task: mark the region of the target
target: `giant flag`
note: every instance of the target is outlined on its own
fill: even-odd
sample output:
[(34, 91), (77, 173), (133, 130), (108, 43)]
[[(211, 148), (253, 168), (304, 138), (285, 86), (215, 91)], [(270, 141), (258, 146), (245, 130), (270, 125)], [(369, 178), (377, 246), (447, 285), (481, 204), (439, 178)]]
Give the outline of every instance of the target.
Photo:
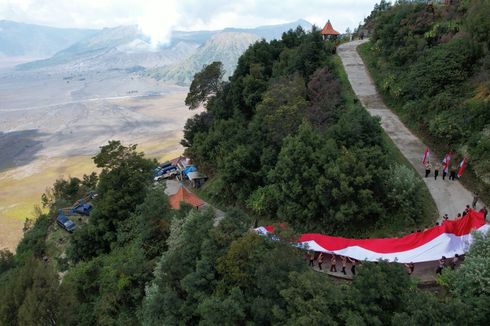
[[(357, 239), (330, 236), (319, 234), (303, 234), (293, 243), (298, 247), (319, 252), (323, 252), (345, 256), (359, 260), (376, 261), (381, 259), (389, 261), (402, 263), (434, 261), (439, 259), (443, 256), (452, 257), (456, 254), (462, 255), (468, 251), (473, 239), (472, 232), (477, 230), (486, 233), (490, 228), (485, 222), (483, 213), (471, 210), (466, 216), (457, 220), (449, 220), (440, 225), (419, 232), (415, 232), (399, 238)], [(255, 229), (257, 233), (264, 235), (272, 235), (274, 231), (274, 225)]]

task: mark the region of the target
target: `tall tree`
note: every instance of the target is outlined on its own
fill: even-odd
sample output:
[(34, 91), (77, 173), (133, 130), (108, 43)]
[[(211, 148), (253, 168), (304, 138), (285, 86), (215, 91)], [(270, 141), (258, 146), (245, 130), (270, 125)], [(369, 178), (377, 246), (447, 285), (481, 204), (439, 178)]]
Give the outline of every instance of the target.
[(224, 74), (223, 66), (221, 62), (215, 61), (214, 62), (203, 67), (201, 71), (195, 74), (189, 90), (189, 92), (185, 100), (185, 104), (192, 110), (196, 109), (202, 104), (206, 104), (208, 100), (222, 89), (223, 83), (222, 79)]
[(152, 171), (156, 165), (155, 161), (145, 159), (143, 153), (136, 151), (136, 145), (124, 146), (118, 141), (110, 141), (108, 145), (102, 146), (100, 153), (93, 158), (97, 166), (102, 169), (99, 180), (94, 208), (89, 219), (89, 223), (83, 227), (76, 230), (73, 235), (68, 253), (70, 258), (75, 261), (87, 259), (101, 253), (107, 253), (116, 242), (118, 229), (129, 217), (138, 205), (142, 203), (146, 195), (147, 186), (151, 183)]

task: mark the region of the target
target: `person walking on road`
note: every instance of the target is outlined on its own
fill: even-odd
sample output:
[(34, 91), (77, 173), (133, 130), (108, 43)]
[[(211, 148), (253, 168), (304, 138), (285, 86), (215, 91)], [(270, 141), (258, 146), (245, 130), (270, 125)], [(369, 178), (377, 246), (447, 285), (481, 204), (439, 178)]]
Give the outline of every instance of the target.
[(408, 275), (412, 275), (414, 271), (414, 268), (415, 266), (413, 262), (409, 262), (411, 263), (405, 264), (405, 266), (407, 270)]
[(330, 273), (331, 272), (337, 272), (336, 265), (336, 258), (335, 254), (332, 254), (331, 261)]
[(345, 276), (346, 275), (346, 271), (347, 257), (343, 256), (341, 256), (342, 268), (342, 272)]
[(348, 257), (348, 259), (351, 263), (351, 271), (353, 276), (355, 276), (356, 272), (356, 263), (357, 263), (356, 259), (351, 259), (353, 258)]
[(436, 274), (442, 274), (442, 271), (446, 264), (446, 258), (447, 257), (443, 256), (442, 257), (439, 261), (439, 263), (438, 267), (436, 271)]
[(472, 208), (475, 209), (479, 199), (479, 194), (476, 192), (474, 192), (473, 195), (474, 195), (473, 197)]
[(450, 266), (453, 271), (457, 266), (459, 261), (459, 255), (457, 254), (456, 253), (451, 263), (451, 266)]
[(483, 213), (485, 221), (487, 219), (488, 211), (487, 207), (484, 207), (478, 212)]
[(454, 166), (451, 166), (450, 171), (449, 181), (450, 180), (451, 180), (455, 181), (456, 175), (456, 170)]
[(430, 174), (432, 167), (432, 166), (429, 161), (425, 164), (425, 177), (427, 178)]
[(323, 257), (323, 253), (320, 253), (317, 260), (318, 266), (321, 271), (322, 269)]
[(441, 167), (439, 163), (436, 163), (434, 169), (434, 178), (436, 181), (439, 174), (440, 167)]
[(449, 220), (449, 218), (448, 214), (444, 214), (443, 218), (442, 216), (443, 222), (444, 222), (448, 220)]
[(315, 256), (314, 252), (310, 252), (309, 257), (309, 265), (310, 267), (314, 267), (314, 260)]

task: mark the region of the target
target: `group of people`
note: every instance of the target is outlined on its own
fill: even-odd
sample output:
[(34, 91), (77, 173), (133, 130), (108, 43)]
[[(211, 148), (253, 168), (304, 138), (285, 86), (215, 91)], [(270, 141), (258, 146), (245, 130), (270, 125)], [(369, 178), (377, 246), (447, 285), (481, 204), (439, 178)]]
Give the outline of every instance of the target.
[[(326, 253), (321, 252), (317, 254), (312, 251), (306, 253), (306, 259), (309, 260), (309, 266), (314, 268), (316, 262), (318, 269), (322, 271), (322, 265), (326, 263), (328, 259)], [(444, 255), (438, 262), (438, 266), (436, 270), (436, 274), (441, 274), (443, 269), (448, 266), (453, 269), (457, 266), (460, 261), (460, 256), (457, 254), (449, 261)], [(356, 273), (356, 265), (361, 262), (346, 256), (339, 256), (342, 268), (341, 271), (344, 275), (347, 275), (346, 269), (348, 260), (351, 264), (351, 272), (354, 277)], [(329, 254), (330, 266), (330, 272), (337, 272), (337, 255), (333, 254)], [(404, 265), (409, 275), (413, 275), (415, 268), (415, 264), (412, 262), (404, 264)], [(458, 213), (457, 219), (466, 216), (470, 210), (470, 205), (467, 205), (462, 213)], [(475, 209), (479, 199), (478, 193), (474, 193), (474, 196), (472, 204), (472, 208)], [(485, 220), (486, 220), (488, 213), (487, 207), (483, 207), (480, 211), (484, 216)], [(447, 213), (442, 218), (442, 223), (450, 219)], [(436, 179), (437, 177), (438, 170), (436, 170)], [(439, 226), (439, 223), (435, 224)]]
[[(466, 206), (463, 212), (462, 213), (458, 213), (456, 218), (454, 219), (457, 220), (467, 215), (470, 210), (470, 205), (466, 205)], [(478, 211), (483, 214), (485, 220), (487, 220), (488, 212), (488, 210), (486, 206), (484, 206)], [(473, 201), (472, 206), (473, 210), (474, 208), (475, 210), (478, 199), (478, 195), (476, 194)], [(449, 218), (448, 214), (444, 214), (442, 218), (442, 223), (449, 220)], [(436, 225), (439, 225), (439, 223), (436, 223)]]
[(438, 266), (436, 270), (436, 274), (442, 274), (443, 269), (447, 267), (448, 266), (452, 269), (454, 270), (457, 266), (458, 265), (460, 260), (460, 256), (457, 254), (455, 254), (455, 255), (451, 261), (447, 261), (449, 260), (444, 256), (438, 261)]
[[(442, 274), (442, 270), (447, 267), (449, 267), (453, 270), (459, 265), (461, 257), (457, 254), (455, 254), (455, 256), (450, 260), (448, 260), (444, 255), (438, 262), (438, 266), (436, 270), (436, 274)], [(411, 275), (414, 273), (415, 268), (415, 264), (412, 262), (409, 263), (404, 265), (406, 269), (408, 274)]]
[[(457, 176), (457, 172), (455, 167), (452, 165), (449, 169), (449, 180), (455, 180)], [(433, 167), (429, 160), (425, 165), (425, 176), (427, 179), (431, 173)], [(439, 175), (439, 172), (441, 168), (441, 164), (440, 163), (436, 163), (434, 169), (434, 178), (436, 181)], [(442, 174), (442, 178), (444, 181), (446, 177), (448, 173), (447, 169), (443, 169)]]
[[(475, 209), (479, 199), (479, 195), (476, 191), (474, 194), (472, 205), (472, 208)], [(487, 220), (488, 212), (488, 210), (486, 206), (484, 206), (478, 211), (484, 215), (485, 222)], [(468, 212), (470, 208), (469, 205), (466, 205), (466, 208), (464, 214), (463, 212), (463, 216)]]
[[(315, 264), (315, 259), (319, 270), (323, 270), (322, 266), (327, 260), (327, 254), (321, 252), (317, 255), (313, 252), (309, 252), (307, 255), (309, 262), (309, 266), (314, 268)], [(344, 275), (347, 275), (346, 269), (348, 260), (351, 264), (351, 272), (354, 277), (356, 273), (356, 266), (359, 262), (356, 260), (349, 257), (343, 256), (339, 256), (340, 258), (342, 268), (341, 271)], [(333, 253), (330, 258), (330, 272), (337, 272), (337, 256)]]
[[(436, 274), (442, 274), (443, 268), (449, 267), (454, 270), (458, 265), (460, 261), (461, 257), (457, 254), (449, 261), (444, 255), (438, 262), (438, 266), (436, 270)], [(322, 266), (327, 260), (327, 254), (321, 252), (317, 255), (313, 252), (309, 252), (307, 255), (309, 262), (309, 267), (315, 267), (315, 260), (319, 270), (323, 272)], [(356, 276), (356, 265), (360, 263), (360, 262), (356, 260), (349, 257), (343, 256), (339, 256), (340, 258), (342, 268), (341, 271), (344, 275), (347, 275), (346, 269), (348, 260), (351, 264), (351, 270), (352, 276)], [(337, 272), (337, 256), (333, 253), (330, 258), (330, 272)], [(415, 264), (412, 262), (404, 264), (408, 275), (412, 275), (415, 270)]]

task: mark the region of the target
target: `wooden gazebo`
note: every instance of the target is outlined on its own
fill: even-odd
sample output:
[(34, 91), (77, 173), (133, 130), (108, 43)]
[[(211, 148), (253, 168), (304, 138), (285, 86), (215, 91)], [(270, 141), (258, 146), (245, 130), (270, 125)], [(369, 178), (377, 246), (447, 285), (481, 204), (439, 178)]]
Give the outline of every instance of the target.
[(328, 20), (321, 32), (322, 35), (324, 40), (335, 40), (340, 33), (338, 31), (334, 30), (330, 21), (331, 20)]

